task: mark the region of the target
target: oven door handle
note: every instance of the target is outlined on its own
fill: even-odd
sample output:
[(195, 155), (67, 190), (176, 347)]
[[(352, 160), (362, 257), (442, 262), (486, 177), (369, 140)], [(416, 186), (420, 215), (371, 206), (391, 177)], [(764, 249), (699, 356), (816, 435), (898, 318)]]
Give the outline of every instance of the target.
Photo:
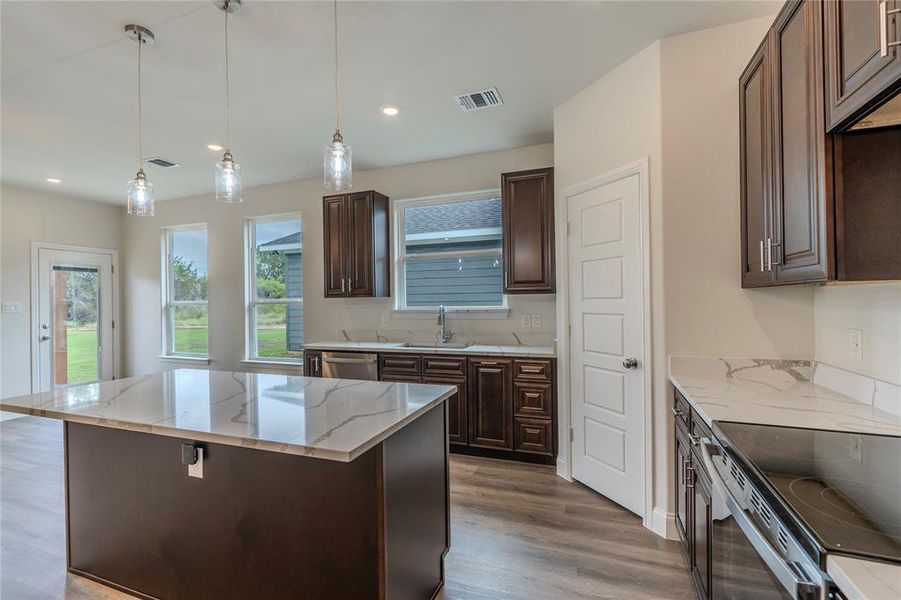
[(721, 448), (705, 437), (700, 446), (703, 459), (709, 471), (713, 484), (723, 490), (723, 494), (728, 508), (740, 528), (760, 557), (783, 587), (795, 598), (807, 597), (801, 593), (818, 589), (818, 586), (805, 575), (800, 566), (793, 562), (786, 561), (782, 556), (773, 546), (758, 526), (742, 508), (740, 503), (731, 490), (715, 466), (712, 453), (721, 454)]

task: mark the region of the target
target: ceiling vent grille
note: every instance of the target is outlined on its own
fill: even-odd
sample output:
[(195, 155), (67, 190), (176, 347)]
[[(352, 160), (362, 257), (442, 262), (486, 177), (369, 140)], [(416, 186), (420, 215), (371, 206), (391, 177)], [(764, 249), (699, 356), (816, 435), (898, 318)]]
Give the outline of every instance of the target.
[(503, 102), (496, 87), (483, 90), (467, 93), (456, 96), (456, 100), (460, 108), (465, 112), (483, 109), (501, 105)]
[(164, 168), (172, 168), (182, 166), (178, 163), (176, 163), (160, 157), (154, 157), (143, 160), (145, 163), (159, 167)]

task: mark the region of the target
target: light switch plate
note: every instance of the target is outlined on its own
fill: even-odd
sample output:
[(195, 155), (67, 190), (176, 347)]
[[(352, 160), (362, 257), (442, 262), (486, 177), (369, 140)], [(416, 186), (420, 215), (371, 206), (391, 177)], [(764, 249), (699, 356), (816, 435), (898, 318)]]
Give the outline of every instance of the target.
[(862, 338), (863, 332), (859, 329), (849, 329), (849, 352), (851, 357), (862, 361)]
[(9, 302), (5, 303), (2, 303), (2, 313), (9, 314), (22, 313), (23, 309), (23, 304), (20, 302)]
[(197, 461), (193, 464), (187, 466), (187, 473), (189, 477), (193, 477), (203, 479), (204, 448), (198, 446), (197, 451)]
[(535, 328), (540, 328), (542, 325), (542, 315), (540, 314), (532, 314), (531, 317), (532, 327)]

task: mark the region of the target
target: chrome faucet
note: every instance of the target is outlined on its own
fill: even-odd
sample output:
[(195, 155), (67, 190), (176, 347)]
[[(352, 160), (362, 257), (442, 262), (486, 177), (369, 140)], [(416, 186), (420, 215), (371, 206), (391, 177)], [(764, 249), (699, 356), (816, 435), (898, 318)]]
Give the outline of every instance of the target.
[(453, 333), (449, 331), (447, 324), (447, 317), (445, 308), (443, 305), (439, 305), (438, 310), (438, 316), (437, 323), (441, 328), (438, 338), (439, 343), (447, 344), (453, 337)]

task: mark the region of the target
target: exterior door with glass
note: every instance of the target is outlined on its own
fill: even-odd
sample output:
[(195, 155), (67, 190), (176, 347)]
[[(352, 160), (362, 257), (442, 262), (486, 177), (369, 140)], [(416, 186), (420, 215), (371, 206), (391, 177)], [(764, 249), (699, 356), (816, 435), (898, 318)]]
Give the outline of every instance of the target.
[(33, 391), (48, 391), (56, 387), (112, 379), (114, 374), (113, 252), (67, 250), (37, 247), (36, 309), (33, 375)]

